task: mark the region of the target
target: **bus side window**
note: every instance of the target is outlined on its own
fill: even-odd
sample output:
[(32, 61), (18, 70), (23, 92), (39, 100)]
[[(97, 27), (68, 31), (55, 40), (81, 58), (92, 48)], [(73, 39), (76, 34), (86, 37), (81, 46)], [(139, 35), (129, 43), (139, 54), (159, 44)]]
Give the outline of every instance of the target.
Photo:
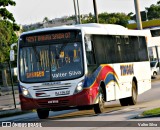
[(140, 61), (147, 61), (148, 60), (148, 56), (147, 47), (146, 40), (144, 36), (139, 36), (138, 39), (139, 45), (138, 52)]
[(121, 47), (122, 45), (121, 52), (122, 58), (122, 62), (129, 62), (130, 60), (130, 49), (131, 49), (129, 45), (129, 38), (126, 34), (125, 36), (121, 36)]
[(120, 36), (115, 36), (116, 40), (117, 49), (115, 50), (117, 50), (116, 55), (117, 53), (117, 62), (122, 62), (122, 45)]
[(88, 65), (92, 65), (96, 64), (94, 52), (93, 46), (93, 42), (92, 41), (88, 41), (85, 37), (85, 47), (86, 53), (87, 63)]
[(118, 53), (117, 55), (118, 51), (117, 44), (116, 45), (116, 40), (115, 36), (107, 35), (105, 36), (104, 37), (104, 51), (106, 59), (106, 63), (117, 63), (117, 61), (119, 58), (118, 57)]

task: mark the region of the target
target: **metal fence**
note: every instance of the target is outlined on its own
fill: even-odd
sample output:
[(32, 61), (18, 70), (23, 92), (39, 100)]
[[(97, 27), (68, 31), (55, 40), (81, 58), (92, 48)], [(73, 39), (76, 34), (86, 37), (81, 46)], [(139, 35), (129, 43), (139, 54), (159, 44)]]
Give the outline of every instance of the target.
[(9, 63), (0, 63), (0, 111), (5, 110), (17, 108), (19, 105), (19, 98), (18, 85), (16, 73), (17, 73), (15, 67), (11, 67), (10, 61)]

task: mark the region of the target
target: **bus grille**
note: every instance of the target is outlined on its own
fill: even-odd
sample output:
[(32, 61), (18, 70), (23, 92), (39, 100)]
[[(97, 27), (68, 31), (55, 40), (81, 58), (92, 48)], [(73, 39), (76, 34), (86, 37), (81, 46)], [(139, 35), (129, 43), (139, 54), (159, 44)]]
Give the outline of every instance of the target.
[(46, 91), (50, 91), (63, 90), (69, 89), (71, 86), (65, 86), (51, 87), (44, 87), (34, 86), (33, 89), (34, 90), (37, 92), (41, 92), (44, 91), (42, 92)]

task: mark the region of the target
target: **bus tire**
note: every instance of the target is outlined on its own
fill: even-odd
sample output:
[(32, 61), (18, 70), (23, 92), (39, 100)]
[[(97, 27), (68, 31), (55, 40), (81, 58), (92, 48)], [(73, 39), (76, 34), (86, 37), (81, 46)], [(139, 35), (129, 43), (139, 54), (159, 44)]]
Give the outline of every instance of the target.
[(37, 114), (40, 119), (44, 119), (48, 118), (49, 114), (49, 110), (39, 109), (37, 109)]
[(132, 96), (128, 98), (128, 101), (129, 105), (135, 105), (137, 102), (137, 97), (138, 93), (137, 88), (135, 81), (132, 81)]
[(98, 102), (97, 104), (93, 104), (95, 105), (93, 106), (95, 114), (99, 114), (104, 112), (104, 108), (105, 108), (104, 104), (105, 102), (103, 89), (100, 87), (99, 91), (99, 95), (98, 99), (99, 97)]
[(157, 74), (157, 72), (153, 72), (153, 76), (156, 76)]
[(122, 98), (124, 99), (119, 99), (121, 106), (128, 106), (128, 98)]

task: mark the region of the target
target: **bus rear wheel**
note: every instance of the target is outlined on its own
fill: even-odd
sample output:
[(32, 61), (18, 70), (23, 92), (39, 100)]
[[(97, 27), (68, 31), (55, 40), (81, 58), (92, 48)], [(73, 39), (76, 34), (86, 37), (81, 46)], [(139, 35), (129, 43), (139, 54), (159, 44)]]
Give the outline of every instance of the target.
[(153, 76), (156, 76), (157, 74), (157, 72), (153, 72)]
[(121, 106), (128, 106), (128, 98), (122, 98), (124, 99), (119, 99)]
[(104, 111), (105, 106), (104, 105), (105, 102), (103, 89), (101, 87), (99, 91), (99, 96), (98, 103), (96, 104), (94, 104), (94, 112), (97, 114), (103, 113)]
[(131, 105), (135, 105), (137, 102), (137, 96), (138, 94), (137, 87), (134, 81), (132, 83), (132, 96), (128, 98), (128, 104)]
[(49, 110), (39, 109), (37, 109), (37, 114), (40, 119), (44, 119), (48, 118), (49, 114)]
[(132, 81), (132, 96), (130, 97), (125, 98), (121, 99), (119, 99), (121, 106), (135, 105), (137, 102), (137, 97), (138, 93), (137, 92), (137, 88), (135, 82), (136, 81)]

